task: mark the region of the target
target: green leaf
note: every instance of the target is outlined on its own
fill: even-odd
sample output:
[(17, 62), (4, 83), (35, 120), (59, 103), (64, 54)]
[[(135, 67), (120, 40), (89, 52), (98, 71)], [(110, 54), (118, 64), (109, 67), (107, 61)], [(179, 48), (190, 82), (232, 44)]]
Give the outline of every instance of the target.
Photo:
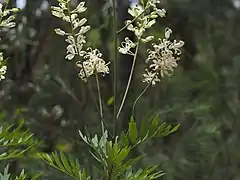
[(27, 176), (24, 171), (25, 170), (22, 170), (19, 176), (14, 179), (17, 180), (24, 180), (28, 177)]
[(61, 170), (66, 171), (65, 167), (64, 166), (61, 162), (57, 154), (58, 153), (52, 153), (53, 160), (54, 160), (57, 165)]
[(86, 136), (85, 137), (79, 129), (79, 134), (82, 139), (86, 144), (90, 145)]
[(165, 174), (161, 171), (160, 171), (153, 173), (153, 171), (155, 171), (157, 167), (158, 166), (151, 166), (153, 167), (149, 167), (145, 169), (144, 170), (140, 169), (136, 172), (134, 173), (131, 171), (126, 174), (126, 178), (124, 179), (131, 180), (136, 180), (134, 179), (141, 180), (157, 179), (160, 177), (164, 175)]
[(30, 179), (32, 180), (36, 180), (44, 173), (39, 173), (35, 175)]
[(70, 166), (66, 157), (63, 153), (60, 153), (60, 156), (63, 164), (66, 169), (70, 174), (74, 172), (72, 171)]
[(168, 125), (165, 129), (163, 135), (164, 136), (168, 136), (170, 134), (170, 130), (172, 126), (170, 125)]
[(31, 148), (33, 147), (31, 146), (23, 150), (15, 150), (7, 152), (5, 152), (1, 154), (0, 155), (0, 160), (4, 160), (13, 158), (20, 157), (27, 151)]
[(120, 136), (120, 141), (122, 146), (125, 147), (129, 146), (129, 140), (127, 135), (126, 135), (123, 131)]
[(59, 155), (56, 153), (52, 153), (52, 155), (50, 155), (43, 153), (39, 153), (38, 155), (41, 159), (54, 168), (60, 171), (61, 171), (66, 174), (77, 179), (83, 180), (80, 177), (80, 173), (79, 173), (81, 169), (80, 170), (79, 162), (76, 158), (75, 162), (72, 157), (71, 158), (70, 154), (68, 159), (67, 156), (62, 153), (60, 153), (60, 158)]
[(149, 133), (150, 124), (149, 119), (143, 119), (141, 123), (140, 131), (140, 135), (141, 139), (145, 139), (146, 137)]
[(106, 146), (108, 135), (108, 133), (106, 129), (102, 136), (99, 142), (100, 147), (102, 147), (102, 148)]
[(121, 149), (119, 153), (117, 154), (116, 159), (116, 165), (121, 165), (124, 160), (125, 160), (129, 153), (131, 149), (130, 147), (126, 147), (122, 149)]
[(114, 158), (114, 154), (111, 140), (110, 142), (107, 142), (107, 156), (108, 156), (107, 160), (108, 164), (111, 164), (109, 165), (114, 164), (115, 160)]
[(160, 134), (163, 133), (166, 127), (167, 123), (165, 122), (163, 122), (158, 129), (158, 133)]
[(4, 174), (1, 174), (0, 172), (0, 180), (9, 180), (10, 176), (10, 174), (8, 174), (8, 171), (9, 167), (7, 164), (7, 166), (4, 170)]
[(136, 144), (137, 142), (138, 132), (136, 124), (134, 121), (134, 119), (132, 115), (130, 120), (128, 134), (130, 139), (133, 144)]
[(159, 117), (157, 116), (155, 116), (152, 121), (149, 133), (149, 136), (153, 136), (154, 138), (154, 133), (155, 135), (159, 127)]
[(139, 156), (133, 159), (128, 160), (127, 162), (118, 167), (119, 168), (114, 169), (113, 175), (121, 174), (122, 173), (135, 164), (146, 155), (142, 155), (140, 156)]
[(179, 129), (180, 125), (179, 123), (178, 125), (174, 126), (175, 127), (170, 130), (170, 134), (175, 132)]

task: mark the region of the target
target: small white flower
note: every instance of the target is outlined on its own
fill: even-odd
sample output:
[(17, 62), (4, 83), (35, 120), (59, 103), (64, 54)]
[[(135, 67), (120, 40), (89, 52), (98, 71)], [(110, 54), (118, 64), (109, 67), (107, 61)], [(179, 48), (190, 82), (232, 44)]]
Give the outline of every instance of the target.
[(54, 29), (56, 34), (57, 34), (61, 36), (63, 36), (67, 34), (67, 33), (59, 28), (55, 29)]
[(142, 81), (147, 83), (151, 83), (154, 87), (158, 81), (159, 83), (160, 81), (160, 79), (158, 77), (156, 72), (151, 72), (150, 70), (150, 72), (146, 69), (145, 68), (146, 73), (143, 74), (143, 78), (144, 77)]
[(149, 36), (145, 38), (143, 38), (140, 40), (144, 43), (146, 43), (152, 41), (154, 38), (154, 36)]
[(15, 19), (15, 16), (13, 15), (9, 16), (8, 18), (1, 21), (0, 24), (1, 27), (10, 28), (12, 28), (16, 26), (16, 23), (12, 21), (16, 20)]
[(82, 80), (86, 82), (88, 77), (89, 77), (95, 73), (101, 73), (104, 77), (104, 75), (109, 73), (110, 72), (108, 66), (109, 63), (106, 63), (102, 58), (101, 59), (102, 55), (98, 49), (91, 50), (93, 49), (89, 48), (88, 50), (89, 51), (85, 53), (84, 57), (85, 61), (81, 62), (82, 61), (78, 61), (76, 64), (80, 69), (79, 76)]
[(62, 19), (67, 22), (71, 23), (71, 19), (70, 16), (63, 16)]
[(88, 19), (84, 18), (80, 20), (78, 18), (72, 21), (73, 27), (74, 30), (79, 27), (83, 26), (87, 21), (87, 20)]
[(144, 9), (142, 8), (143, 7), (137, 4), (136, 3), (133, 7), (128, 9), (128, 12), (131, 16), (136, 17), (143, 13)]
[(3, 65), (4, 66), (0, 67), (0, 81), (4, 79), (5, 79), (5, 75), (7, 70), (7, 66)]
[(56, 11), (52, 11), (52, 14), (57, 17), (59, 18), (63, 18), (65, 15), (66, 14), (62, 13)]
[(60, 6), (62, 10), (67, 10), (67, 4), (65, 3), (59, 3), (59, 7)]
[(4, 79), (5, 79), (5, 75), (7, 70), (7, 66), (5, 66), (3, 61), (4, 61), (3, 57), (3, 53), (0, 52), (0, 81)]
[(157, 6), (155, 5), (160, 3), (160, 0), (150, 0), (147, 2), (151, 5), (150, 6), (155, 7)]
[(85, 12), (87, 8), (85, 6), (84, 8), (85, 2), (80, 2), (76, 8), (75, 11), (79, 13), (81, 13)]
[[(51, 6), (52, 12), (54, 11), (63, 13), (64, 11), (62, 7)], [(60, 4), (61, 4), (61, 3), (60, 2)]]
[(90, 30), (90, 26), (82, 26), (81, 29), (80, 29), (78, 34), (84, 34)]
[(169, 39), (172, 32), (173, 31), (169, 28), (166, 28), (165, 31), (165, 38), (168, 39)]
[(72, 60), (75, 56), (75, 54), (67, 54), (65, 58), (65, 59)]
[(122, 47), (119, 47), (119, 52), (123, 54), (126, 54), (133, 55), (133, 52), (132, 54), (131, 49), (135, 47), (137, 45), (131, 41), (127, 36), (125, 39), (125, 40), (126, 41), (121, 43)]
[(71, 19), (72, 21), (76, 19), (78, 16), (78, 14), (74, 13), (75, 14), (71, 14)]
[(146, 28), (151, 28), (156, 22), (156, 20), (154, 19), (150, 21), (149, 21), (145, 27)]
[(158, 15), (162, 18), (166, 16), (166, 10), (164, 9), (158, 9), (156, 10)]
[(80, 45), (81, 44), (85, 44), (86, 42), (85, 38), (86, 38), (84, 35), (80, 34), (76, 36), (78, 37), (77, 38), (76, 41), (77, 39), (77, 44)]

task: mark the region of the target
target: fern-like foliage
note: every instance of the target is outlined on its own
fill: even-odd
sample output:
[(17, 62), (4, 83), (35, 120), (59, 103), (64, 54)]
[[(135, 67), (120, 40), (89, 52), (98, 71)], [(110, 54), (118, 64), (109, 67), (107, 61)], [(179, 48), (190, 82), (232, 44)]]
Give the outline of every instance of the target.
[(12, 125), (4, 126), (6, 127), (2, 126), (0, 128), (0, 149), (1, 151), (0, 156), (0, 160), (4, 160), (6, 159), (18, 157), (22, 155), (33, 146), (37, 144), (37, 143), (33, 138), (33, 134), (31, 133), (27, 130), (23, 130), (23, 125), (24, 121), (21, 121), (20, 125), (18, 125), (15, 129)]
[[(157, 179), (164, 174), (162, 171), (156, 171), (157, 166), (150, 167), (145, 169), (144, 170), (140, 169), (136, 172), (129, 171), (144, 155), (139, 156), (134, 158), (129, 158), (129, 155), (131, 152), (137, 145), (154, 138), (165, 136), (175, 132), (178, 129), (179, 125), (172, 126), (165, 123), (159, 124), (159, 120), (158, 117), (155, 117), (151, 120), (147, 120), (138, 128), (136, 123), (132, 117), (129, 123), (129, 128), (127, 133), (122, 133), (121, 137), (115, 136), (114, 140), (109, 138), (109, 132), (102, 127), (102, 136), (94, 135), (92, 138), (87, 131), (85, 136), (80, 130), (79, 134), (82, 140), (88, 145), (89, 151), (91, 155), (101, 166), (98, 170), (99, 170), (99, 174), (104, 176), (104, 179), (115, 180), (121, 179), (132, 180), (140, 180)], [(52, 155), (44, 154), (38, 154), (46, 163), (72, 177), (79, 180), (88, 180), (91, 178), (87, 174), (85, 169), (81, 170), (78, 160), (74, 160), (71, 156), (66, 156), (62, 153), (58, 154), (53, 152)]]
[(158, 116), (156, 116), (152, 119), (149, 119), (143, 120), (139, 130), (136, 123), (133, 117), (131, 117), (129, 124), (128, 132), (126, 133), (123, 132), (121, 135), (121, 143), (125, 146), (129, 146), (130, 144), (134, 147), (138, 145), (139, 144), (152, 139), (170, 135), (171, 134), (177, 131), (180, 125), (178, 124), (174, 126), (170, 124), (169, 125), (165, 122), (161, 124), (160, 125)]
[(130, 180), (148, 180), (157, 179), (164, 175), (164, 174), (166, 174), (161, 171), (155, 172), (154, 174), (154, 170), (156, 170), (157, 166), (152, 166), (154, 167), (150, 167), (143, 169), (145, 170), (140, 169), (136, 172), (134, 173), (131, 168), (126, 174), (126, 177), (123, 179)]
[[(108, 132), (105, 130), (101, 138), (99, 138), (96, 134), (92, 139), (88, 134), (87, 136), (83, 135), (81, 131), (79, 131), (80, 136), (86, 143), (90, 148), (89, 150), (92, 156), (93, 157), (101, 164), (103, 168), (102, 171), (106, 176), (107, 179), (115, 180), (122, 179), (128, 170), (132, 168), (138, 161), (144, 157), (144, 155), (139, 156), (134, 158), (130, 158), (128, 157), (134, 146), (127, 144), (128, 145), (121, 143), (121, 141), (117, 136), (114, 141), (108, 140)], [(155, 166), (154, 168), (150, 168), (145, 170), (140, 170), (135, 174), (131, 174), (126, 178), (125, 176), (125, 179), (134, 179), (134, 177), (138, 177), (138, 175), (140, 179), (144, 180), (148, 178), (153, 179), (157, 179), (160, 175), (164, 174), (160, 171), (160, 172), (153, 173), (151, 172), (157, 168)], [(144, 177), (145, 179), (141, 178)], [(132, 131), (132, 129), (129, 130)]]
[[(2, 173), (4, 174), (0, 173), (0, 180), (25, 180), (30, 179), (25, 172), (26, 171), (22, 170), (19, 176), (15, 177), (16, 178), (11, 177), (11, 175), (12, 174), (8, 173), (9, 166), (8, 166), (4, 169), (4, 173)], [(35, 176), (31, 178), (31, 180), (37, 180), (38, 178), (41, 174), (39, 174), (35, 175)]]
[(80, 169), (79, 161), (76, 158), (75, 160), (69, 155), (68, 157), (62, 153), (58, 154), (59, 153), (52, 153), (52, 155), (49, 155), (44, 153), (40, 153), (37, 155), (39, 155), (41, 159), (54, 168), (59, 170), (75, 179), (80, 180), (90, 180), (90, 178), (87, 174), (85, 169)]

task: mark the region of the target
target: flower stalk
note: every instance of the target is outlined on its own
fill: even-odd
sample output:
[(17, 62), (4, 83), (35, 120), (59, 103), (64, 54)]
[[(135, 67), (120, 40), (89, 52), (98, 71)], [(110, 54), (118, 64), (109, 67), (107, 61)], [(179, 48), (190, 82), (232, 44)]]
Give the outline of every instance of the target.
[(127, 95), (129, 91), (130, 85), (132, 80), (133, 74), (135, 67), (137, 57), (138, 53), (138, 51), (140, 43), (140, 38), (137, 43), (135, 52), (132, 65), (128, 81), (124, 94), (123, 98), (120, 105), (116, 118), (118, 119), (124, 105), (125, 101), (127, 97)]
[(143, 96), (150, 86), (154, 80), (157, 75), (157, 72), (152, 79), (145, 87), (138, 97), (136, 99), (133, 104), (132, 111), (132, 115), (133, 117), (135, 112), (135, 108), (137, 104), (137, 103), (142, 96)]
[(133, 23), (141, 16), (152, 6), (148, 6), (143, 10), (145, 11), (143, 11), (137, 16), (130, 21), (131, 22), (126, 23), (126, 25), (119, 30), (118, 29), (117, 34), (119, 34), (129, 26)]
[[(112, 4), (113, 22), (113, 39), (114, 47), (113, 70), (113, 130), (112, 128), (113, 138), (116, 134), (116, 123), (119, 118), (126, 101), (132, 81), (137, 59), (140, 43), (147, 44), (155, 39), (155, 37), (151, 35), (146, 37), (146, 31), (152, 28), (157, 21), (157, 18), (161, 18), (165, 17), (166, 13), (165, 9), (160, 9), (156, 6), (161, 2), (158, 0), (151, 0), (145, 1), (141, 0), (140, 3), (135, 5), (128, 9), (128, 13), (132, 16), (132, 20), (126, 20), (125, 25), (119, 30), (117, 30), (118, 26), (116, 4), (117, 0), (111, 0)], [(101, 124), (107, 127), (104, 121), (103, 105), (98, 74), (102, 74), (104, 76), (110, 73), (109, 66), (110, 62), (106, 62), (102, 58), (101, 52), (97, 49), (89, 47), (84, 50), (84, 46), (87, 42), (85, 34), (91, 29), (89, 25), (85, 25), (88, 19), (79, 17), (80, 14), (86, 11), (85, 2), (80, 2), (72, 11), (70, 8), (70, 4), (71, 0), (58, 0), (60, 6), (52, 6), (52, 14), (57, 17), (70, 24), (71, 28), (71, 32), (66, 32), (59, 28), (55, 29), (56, 34), (66, 37), (65, 41), (68, 43), (67, 48), (67, 53), (65, 59), (72, 60), (76, 57), (78, 58), (76, 64), (79, 68), (79, 76), (83, 81), (87, 83), (88, 87), (101, 119)], [(165, 28), (165, 38), (158, 38), (158, 43), (152, 44), (152, 49), (148, 50), (148, 56), (146, 59), (146, 63), (150, 63), (143, 74), (142, 82), (148, 83), (147, 85), (133, 103), (132, 110), (132, 115), (134, 115), (135, 108), (137, 103), (151, 85), (153, 86), (166, 76), (171, 76), (174, 70), (178, 66), (177, 62), (181, 53), (180, 48), (184, 45), (183, 41), (172, 40), (170, 36), (172, 32), (170, 28)], [(118, 88), (117, 89), (118, 79), (118, 53), (134, 56), (131, 69), (123, 96), (119, 105), (117, 100)], [(120, 47), (118, 47), (118, 34), (126, 29), (130, 31), (135, 35), (135, 41), (126, 36), (123, 42), (120, 43)], [(91, 76), (95, 76), (98, 101), (95, 96), (89, 78)]]
[[(84, 82), (86, 82), (91, 95), (98, 112), (101, 118), (101, 122), (107, 130), (107, 124), (104, 122), (102, 104), (98, 76), (95, 75), (98, 73), (102, 73), (103, 76), (109, 72), (108, 64), (102, 59), (102, 55), (98, 49), (93, 49), (90, 47), (85, 50), (84, 51), (83, 47), (86, 42), (85, 38), (86, 40), (85, 34), (90, 28), (90, 26), (86, 26), (87, 18), (79, 18), (79, 14), (85, 12), (87, 8), (83, 5), (86, 3), (82, 2), (81, 1), (75, 9), (71, 10), (70, 5), (70, 0), (61, 0), (58, 7), (52, 5), (52, 14), (57, 17), (70, 24), (71, 33), (69, 33), (59, 28), (55, 29), (56, 34), (63, 36), (67, 36), (65, 41), (69, 43), (67, 47), (67, 54), (65, 58), (69, 60), (75, 59), (76, 55), (79, 59), (76, 64), (80, 69), (79, 76)], [(99, 106), (97, 100), (93, 91), (91, 83), (88, 79), (92, 74), (96, 76), (97, 88), (98, 88)]]
[(98, 75), (99, 74), (95, 73), (95, 77), (96, 81), (98, 94), (99, 104), (100, 115), (103, 120), (103, 114), (102, 101), (101, 94), (100, 85), (98, 77)]

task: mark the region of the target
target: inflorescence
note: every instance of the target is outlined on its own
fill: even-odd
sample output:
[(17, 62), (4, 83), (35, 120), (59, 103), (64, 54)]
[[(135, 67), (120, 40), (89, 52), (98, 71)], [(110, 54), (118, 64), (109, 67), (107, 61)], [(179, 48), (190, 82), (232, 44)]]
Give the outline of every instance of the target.
[(103, 75), (110, 73), (109, 72), (108, 64), (101, 58), (102, 56), (101, 52), (97, 49), (93, 49), (90, 47), (84, 50), (84, 46), (86, 43), (86, 34), (90, 29), (90, 25), (85, 25), (88, 19), (84, 18), (80, 18), (79, 15), (87, 10), (84, 2), (80, 2), (77, 7), (70, 11), (70, 0), (58, 0), (59, 4), (57, 7), (53, 6), (52, 9), (52, 14), (57, 17), (70, 24), (71, 32), (66, 32), (59, 28), (55, 29), (56, 34), (63, 36), (67, 36), (65, 41), (68, 42), (66, 59), (71, 60), (75, 58), (76, 56), (80, 57), (76, 64), (80, 69), (79, 76), (83, 81), (87, 82), (87, 78), (94, 74), (99, 73)]

